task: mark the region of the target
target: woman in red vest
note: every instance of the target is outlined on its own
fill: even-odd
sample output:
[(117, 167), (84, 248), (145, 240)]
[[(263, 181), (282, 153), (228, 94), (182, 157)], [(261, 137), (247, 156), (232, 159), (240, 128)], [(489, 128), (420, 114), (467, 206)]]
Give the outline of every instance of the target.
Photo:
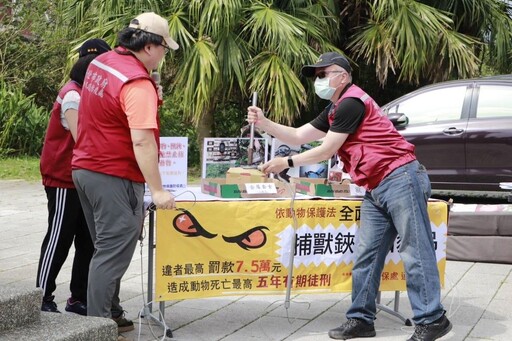
[(316, 77), (314, 84), (316, 95), (331, 102), (320, 115), (309, 123), (297, 128), (280, 125), (267, 119), (260, 108), (254, 106), (248, 107), (248, 121), (282, 141), (295, 146), (324, 138), (321, 145), (303, 153), (285, 158), (275, 158), (261, 166), (262, 172), (278, 174), (286, 168), (312, 164), (328, 159), (337, 153), (343, 163), (345, 172), (349, 173), (353, 181), (367, 190), (361, 206), (361, 217), (355, 263), (352, 272), (352, 304), (346, 314), (347, 320), (339, 327), (329, 331), (329, 336), (334, 339), (345, 339), (376, 336), (374, 324), (376, 312), (376, 300), (386, 257), (398, 234), (401, 242), (400, 253), (405, 269), (408, 295), (414, 315), (415, 331), (409, 341), (431, 341), (446, 335), (452, 326), (440, 301), (440, 282), (435, 251), (427, 208), (427, 203), (431, 192), (430, 183), (426, 170), (416, 159), (413, 145), (407, 142), (396, 130), (373, 99), (360, 88), (352, 83), (351, 67), (347, 59), (336, 52), (329, 52), (320, 56), (317, 64), (304, 66), (302, 70), (303, 77)]
[(48, 200), (48, 229), (42, 244), (36, 282), (37, 287), (41, 287), (44, 291), (41, 311), (59, 312), (53, 293), (56, 288), (55, 280), (67, 256), (72, 243), (74, 242), (75, 250), (70, 286), (71, 295), (67, 301), (65, 310), (83, 315), (87, 315), (87, 286), (89, 263), (94, 249), (81, 206), (71, 175), (71, 160), (77, 132), (78, 107), (80, 100), (81, 91), (87, 68), (92, 60), (98, 55), (110, 50), (108, 44), (100, 39), (93, 39), (85, 42), (79, 49), (79, 58), (73, 66), (70, 72), (70, 79), (59, 92), (51, 113), (40, 160), (40, 167), (42, 178)]

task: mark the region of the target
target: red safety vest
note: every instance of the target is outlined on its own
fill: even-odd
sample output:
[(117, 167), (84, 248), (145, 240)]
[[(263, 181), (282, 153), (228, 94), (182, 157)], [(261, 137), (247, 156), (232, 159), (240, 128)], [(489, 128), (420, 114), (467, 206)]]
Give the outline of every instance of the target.
[(415, 147), (404, 139), (400, 133), (395, 129), (391, 121), (383, 114), (381, 109), (373, 99), (360, 88), (352, 84), (349, 89), (339, 98), (329, 113), (329, 124), (332, 125), (336, 109), (341, 101), (348, 97), (358, 98), (364, 103), (365, 109), (364, 118), (356, 131), (348, 136), (342, 147), (338, 150), (338, 154), (344, 165), (344, 171), (348, 173), (356, 184), (370, 190), (378, 186), (381, 181), (390, 173), (397, 168), (416, 159), (414, 152)]
[(63, 127), (61, 121), (61, 107), (63, 99), (68, 92), (74, 90), (81, 94), (81, 88), (77, 82), (69, 81), (59, 92), (56, 101), (54, 102), (46, 133), (40, 161), (40, 170), (42, 177), (43, 186), (63, 188), (75, 188), (71, 174), (71, 161), (73, 153), (73, 147), (75, 143), (70, 131)]
[[(125, 52), (125, 49), (120, 48), (103, 54), (92, 61), (88, 68), (83, 86), (82, 96), (79, 109), (78, 136), (73, 156), (72, 165), (73, 169), (85, 169), (122, 178), (141, 183), (145, 182), (144, 178), (135, 158), (127, 117), (121, 107), (120, 95), (123, 85), (135, 79), (151, 79), (144, 65), (132, 54), (123, 54), (117, 52)], [(159, 128), (154, 131), (156, 143), (159, 149)], [(156, 115), (158, 120), (158, 113), (146, 113)], [(148, 100), (144, 98), (140, 100)]]

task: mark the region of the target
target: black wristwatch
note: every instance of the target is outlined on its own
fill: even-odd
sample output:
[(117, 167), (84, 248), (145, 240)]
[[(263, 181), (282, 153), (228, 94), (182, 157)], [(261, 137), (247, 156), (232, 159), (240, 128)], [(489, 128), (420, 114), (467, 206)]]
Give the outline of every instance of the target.
[(288, 156), (287, 162), (288, 160), (288, 166), (291, 168), (295, 167), (294, 166), (294, 165), (293, 161), (292, 156)]

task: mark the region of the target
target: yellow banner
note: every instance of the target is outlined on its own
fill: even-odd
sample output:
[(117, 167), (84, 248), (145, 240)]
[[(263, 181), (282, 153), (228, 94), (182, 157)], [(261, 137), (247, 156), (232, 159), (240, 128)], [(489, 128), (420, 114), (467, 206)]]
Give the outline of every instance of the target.
[[(326, 293), (351, 291), (351, 272), (354, 260), (361, 201), (331, 200), (298, 200), (294, 202), (296, 224), (292, 218), (290, 200), (277, 201), (234, 201), (180, 202), (178, 211), (156, 211), (156, 235), (155, 298), (162, 301), (230, 295), (263, 294), (280, 294), (285, 292), (290, 269), (290, 262), (293, 260), (292, 293)], [(447, 208), (446, 202), (429, 202), (429, 213), (442, 285), (444, 286), (444, 274), (446, 259)], [(394, 248), (387, 256), (380, 289), (384, 291), (405, 290), (405, 274), (398, 250), (399, 242), (397, 237)]]

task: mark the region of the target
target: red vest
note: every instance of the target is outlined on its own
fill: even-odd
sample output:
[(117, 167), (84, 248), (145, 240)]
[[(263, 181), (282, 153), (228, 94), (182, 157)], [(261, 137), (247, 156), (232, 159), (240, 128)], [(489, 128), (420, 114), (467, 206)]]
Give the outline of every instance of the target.
[[(123, 85), (133, 80), (145, 78), (150, 79), (148, 72), (142, 63), (131, 54), (120, 54), (114, 50), (103, 54), (94, 59), (89, 66), (85, 77), (79, 110), (78, 135), (73, 155), (72, 165), (73, 169), (85, 169), (122, 178), (141, 183), (145, 182), (135, 158), (127, 117), (121, 106), (120, 95)], [(159, 132), (157, 128), (154, 133), (156, 142), (159, 148)], [(156, 113), (148, 113), (148, 115), (158, 115)], [(124, 51), (120, 47), (117, 51)], [(141, 100), (148, 100), (142, 97)]]
[(329, 124), (332, 124), (337, 107), (344, 98), (351, 97), (358, 98), (364, 103), (365, 109), (364, 118), (356, 131), (348, 136), (342, 147), (338, 150), (338, 154), (344, 165), (345, 172), (349, 173), (353, 181), (358, 185), (370, 190), (378, 186), (381, 181), (390, 173), (397, 168), (416, 159), (414, 152), (414, 146), (405, 140), (397, 131), (391, 122), (383, 113), (375, 101), (359, 87), (351, 85), (349, 89), (340, 97), (329, 113)]
[(80, 94), (81, 88), (75, 81), (69, 81), (60, 91), (54, 103), (49, 121), (47, 130), (41, 155), (40, 166), (40, 170), (42, 177), (43, 186), (63, 188), (75, 188), (71, 174), (71, 161), (73, 153), (73, 147), (75, 143), (70, 131), (63, 127), (61, 121), (61, 108), (62, 100), (68, 92), (74, 90)]

